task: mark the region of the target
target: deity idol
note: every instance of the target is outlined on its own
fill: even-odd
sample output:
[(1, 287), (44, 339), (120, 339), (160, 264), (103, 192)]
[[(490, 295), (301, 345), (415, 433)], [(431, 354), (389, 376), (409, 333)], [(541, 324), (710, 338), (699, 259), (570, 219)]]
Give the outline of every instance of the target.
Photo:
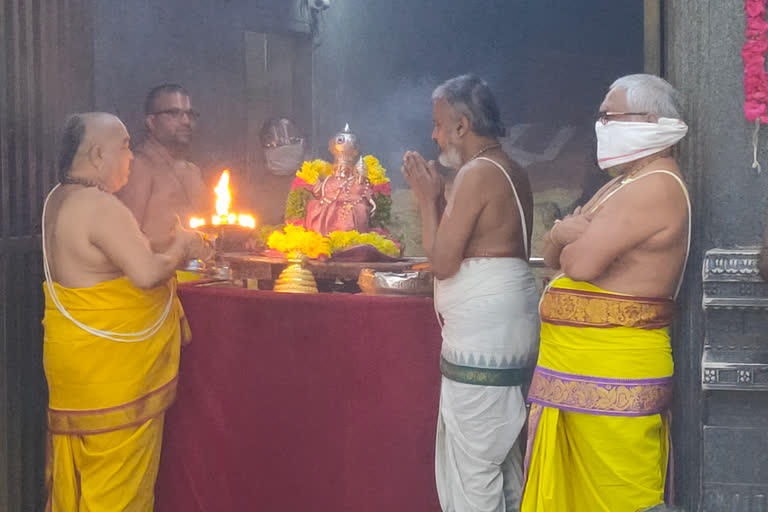
[(361, 233), (369, 231), (369, 220), (376, 208), (372, 186), (367, 176), (368, 172), (367, 167), (360, 155), (357, 136), (351, 133), (347, 124), (344, 130), (330, 140), (329, 149), (334, 158), (333, 173), (315, 184), (313, 191), (314, 198), (307, 203), (305, 227), (310, 230), (315, 231), (325, 236), (334, 231), (347, 231), (356, 230)]

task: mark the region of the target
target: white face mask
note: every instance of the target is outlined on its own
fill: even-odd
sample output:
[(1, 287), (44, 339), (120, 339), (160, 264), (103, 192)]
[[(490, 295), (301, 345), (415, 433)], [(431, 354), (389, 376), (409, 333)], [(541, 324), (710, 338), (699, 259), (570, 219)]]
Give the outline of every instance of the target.
[(597, 152), (598, 164), (601, 169), (607, 169), (615, 166), (634, 161), (659, 152), (676, 144), (686, 135), (688, 127), (682, 120), (667, 118), (659, 118), (657, 123), (641, 122), (630, 122), (610, 121), (604, 124), (600, 121), (596, 121), (595, 128), (597, 140)]
[(267, 167), (270, 173), (277, 175), (284, 176), (292, 174), (298, 171), (303, 162), (304, 152), (304, 146), (302, 141), (294, 144), (290, 144), (274, 148), (265, 149), (265, 156)]

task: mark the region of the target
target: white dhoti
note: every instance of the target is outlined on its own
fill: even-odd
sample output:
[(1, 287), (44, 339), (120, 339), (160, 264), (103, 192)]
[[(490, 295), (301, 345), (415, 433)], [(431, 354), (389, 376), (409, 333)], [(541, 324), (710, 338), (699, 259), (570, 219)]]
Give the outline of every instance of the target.
[(442, 509), (446, 512), (502, 512), (519, 510), (523, 484), (522, 457), (518, 439), (526, 418), (526, 412), (521, 387), (526, 371), (535, 364), (539, 336), (538, 293), (534, 278), (526, 262), (516, 258), (474, 258), (465, 260), (457, 274), (436, 284), (435, 305), (443, 320), (441, 360), (442, 380), (436, 443), (436, 484)]

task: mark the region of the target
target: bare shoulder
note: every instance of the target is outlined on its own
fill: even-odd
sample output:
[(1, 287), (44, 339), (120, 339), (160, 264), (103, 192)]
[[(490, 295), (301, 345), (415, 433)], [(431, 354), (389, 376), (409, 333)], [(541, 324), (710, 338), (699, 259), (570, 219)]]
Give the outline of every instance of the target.
[(112, 222), (117, 219), (125, 218), (129, 219), (133, 219), (133, 215), (127, 206), (116, 196), (94, 188), (87, 188), (73, 193), (71, 199), (76, 200), (82, 211), (86, 211), (93, 216), (93, 220), (100, 222)]
[[(481, 159), (476, 159), (467, 163), (461, 170), (457, 176), (457, 180), (461, 180), (462, 183), (467, 183), (467, 186), (492, 189), (502, 182), (506, 180), (505, 176), (495, 164), (487, 160)], [(500, 162), (507, 173), (506, 167)]]
[(530, 183), (526, 172), (512, 160), (505, 155), (503, 157), (495, 156), (489, 160), (477, 159), (467, 164), (463, 170), (467, 176), (467, 181), (474, 184), (474, 187), (495, 196), (507, 196), (510, 192), (508, 177), (510, 178), (518, 191), (525, 196), (530, 189)]
[(128, 180), (128, 185), (142, 184), (151, 182), (155, 174), (154, 169), (154, 165), (151, 159), (142, 153), (138, 153), (131, 162), (130, 167), (130, 174)]
[(613, 198), (607, 201), (603, 209), (607, 214), (621, 210), (640, 211), (645, 217), (664, 217), (672, 213), (682, 213), (687, 212), (687, 188), (684, 187), (685, 183), (680, 173), (669, 171), (661, 172), (657, 171), (651, 171), (637, 177), (617, 192)]
[(201, 187), (204, 186), (204, 182), (201, 170), (196, 164), (185, 160), (183, 165), (174, 167), (179, 171), (177, 174), (187, 186)]
[(653, 202), (657, 204), (661, 204), (666, 203), (670, 205), (684, 203), (687, 195), (687, 187), (681, 173), (670, 170), (659, 170), (650, 171), (635, 178), (628, 188), (634, 188), (633, 195), (641, 200)]
[(473, 189), (479, 186), (483, 181), (484, 167), (476, 160), (467, 163), (458, 171), (454, 179), (454, 188), (458, 190), (459, 188), (464, 189)]
[(131, 162), (130, 166), (132, 174), (136, 173), (145, 174), (149, 174), (154, 166), (154, 162), (150, 156), (144, 153), (139, 150), (134, 154), (134, 158)]
[(122, 233), (127, 223), (135, 222), (129, 209), (116, 196), (104, 192), (96, 188), (91, 187), (64, 191), (64, 195), (61, 199), (57, 217), (61, 219), (66, 219), (66, 225), (85, 233), (89, 236), (105, 229), (118, 233)]

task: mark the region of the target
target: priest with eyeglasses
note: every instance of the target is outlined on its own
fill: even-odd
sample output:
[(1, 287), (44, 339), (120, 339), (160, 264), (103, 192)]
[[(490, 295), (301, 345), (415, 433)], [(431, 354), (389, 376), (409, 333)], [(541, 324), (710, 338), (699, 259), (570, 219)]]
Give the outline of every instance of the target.
[(145, 104), (145, 120), (146, 138), (136, 149), (129, 180), (118, 196), (134, 214), (142, 230), (150, 241), (153, 250), (163, 252), (173, 243), (173, 227), (177, 217), (186, 223), (191, 216), (205, 216), (210, 209), (210, 200), (199, 167), (186, 159), (191, 137), (200, 114), (191, 108), (189, 92), (178, 84), (165, 84), (154, 88), (148, 94)]

